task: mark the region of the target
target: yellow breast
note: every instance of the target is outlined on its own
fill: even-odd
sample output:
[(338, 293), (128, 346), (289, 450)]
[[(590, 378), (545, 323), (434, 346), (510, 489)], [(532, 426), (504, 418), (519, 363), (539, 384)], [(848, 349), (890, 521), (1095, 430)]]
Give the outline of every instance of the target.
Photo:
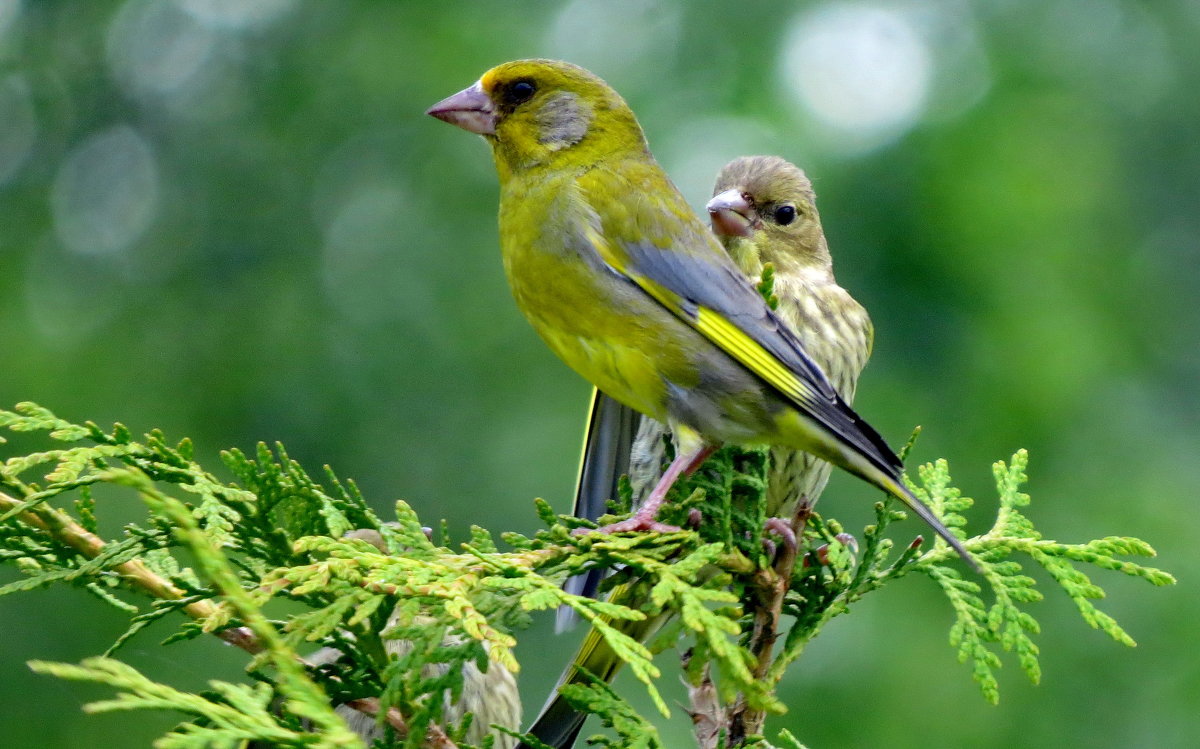
[(501, 199), (500, 231), (504, 266), (517, 305), (549, 347), (573, 369), (616, 400), (660, 420), (666, 417), (667, 379), (682, 385), (693, 384), (698, 376), (677, 344), (662, 340), (661, 326), (677, 324), (669, 315), (630, 282), (604, 266), (588, 244), (572, 196), (571, 184), (549, 179), (530, 184), (508, 183)]

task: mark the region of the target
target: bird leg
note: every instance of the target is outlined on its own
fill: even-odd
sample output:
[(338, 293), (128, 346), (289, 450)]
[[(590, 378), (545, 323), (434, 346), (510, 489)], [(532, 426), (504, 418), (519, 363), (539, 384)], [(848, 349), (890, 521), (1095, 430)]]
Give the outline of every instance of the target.
[(764, 523), (764, 530), (773, 532), (781, 538), (787, 547), (794, 551), (797, 549), (797, 539), (788, 521), (780, 517), (770, 517)]
[[(812, 512), (812, 503), (802, 495), (791, 520), (780, 517), (770, 517), (764, 523), (763, 532), (773, 532), (781, 538), (789, 552), (794, 555), (798, 549), (798, 536), (804, 531), (808, 518)], [(773, 542), (764, 537), (763, 541), (764, 545), (770, 544), (770, 556), (774, 556)]]
[[(848, 533), (840, 533), (835, 536), (836, 540), (849, 550), (852, 556), (857, 554), (859, 549), (858, 543), (855, 537)], [(829, 544), (823, 544), (815, 549), (814, 553), (817, 564), (824, 566), (828, 566), (830, 562), (829, 556), (830, 550)], [(917, 546), (922, 539), (918, 535)], [(808, 561), (806, 556), (805, 566), (808, 566)]]
[(655, 487), (635, 514), (626, 520), (598, 528), (593, 532), (614, 533), (629, 531), (644, 531), (673, 532), (681, 529), (677, 527), (657, 522), (655, 518), (670, 489), (679, 477), (692, 474), (714, 451), (717, 447), (703, 444), (694, 450), (677, 454), (668, 467)]

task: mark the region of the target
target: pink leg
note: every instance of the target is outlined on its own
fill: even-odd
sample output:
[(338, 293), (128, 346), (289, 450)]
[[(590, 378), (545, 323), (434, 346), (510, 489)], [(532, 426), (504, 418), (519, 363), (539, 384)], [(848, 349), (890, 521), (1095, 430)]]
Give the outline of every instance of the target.
[(766, 520), (764, 524), (764, 530), (772, 531), (779, 535), (787, 546), (794, 552), (797, 548), (797, 540), (796, 535), (792, 530), (790, 524), (782, 518), (778, 517), (771, 517)]
[(704, 445), (689, 453), (678, 454), (668, 467), (658, 483), (636, 513), (626, 520), (596, 529), (595, 532), (614, 533), (629, 531), (647, 531), (670, 532), (681, 530), (677, 527), (656, 522), (655, 518), (670, 489), (679, 477), (692, 474), (715, 450), (715, 446)]

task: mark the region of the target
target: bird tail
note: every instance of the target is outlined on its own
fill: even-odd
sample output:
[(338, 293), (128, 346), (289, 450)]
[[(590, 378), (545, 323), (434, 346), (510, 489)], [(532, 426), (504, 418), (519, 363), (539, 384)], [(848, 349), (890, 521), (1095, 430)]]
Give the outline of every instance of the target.
[(960, 539), (945, 526), (929, 506), (916, 496), (903, 482), (901, 468), (890, 465), (884, 467), (873, 461), (869, 460), (867, 456), (859, 454), (853, 456), (847, 468), (861, 477), (881, 488), (904, 504), (948, 543), (976, 573), (981, 573), (981, 569), (977, 561), (965, 547)]
[(903, 482), (903, 463), (881, 435), (839, 398), (829, 402), (817, 404), (822, 408), (792, 410), (783, 412), (779, 424), (785, 435), (792, 435), (797, 446), (813, 453), (875, 485), (902, 502), (950, 545), (976, 573), (981, 571), (977, 562), (961, 542), (940, 520), (932, 509), (911, 492)]
[[(619, 477), (628, 474), (633, 443), (640, 423), (641, 415), (594, 388), (591, 401), (579, 471), (573, 515), (597, 521), (607, 510), (607, 500), (617, 497)], [(542, 743), (556, 749), (568, 749), (574, 745), (588, 715), (572, 707), (559, 691), (565, 685), (591, 681), (585, 673), (611, 683), (623, 662), (596, 629), (591, 628), (571, 663), (563, 671), (546, 703), (528, 731)], [(568, 579), (564, 586), (566, 592), (593, 598), (606, 572), (594, 570)], [(641, 641), (660, 626), (665, 616), (652, 620), (607, 622), (634, 639)], [(555, 628), (560, 632), (573, 626), (579, 617), (573, 608), (560, 607)], [(633, 598), (631, 583), (615, 588), (609, 595), (609, 601), (625, 602)], [(528, 749), (528, 745), (522, 742), (516, 749)]]
[[(570, 706), (562, 696), (555, 693), (547, 703), (528, 732), (534, 736), (542, 743), (555, 749), (568, 749), (574, 745), (586, 719), (587, 715)], [(530, 749), (530, 745), (520, 741), (515, 749)]]
[[(580, 734), (588, 714), (571, 707), (562, 694), (562, 688), (569, 684), (592, 684), (594, 676), (609, 684), (625, 662), (612, 648), (594, 626), (588, 632), (571, 662), (558, 678), (550, 697), (527, 732), (552, 749), (570, 749)], [(636, 621), (605, 619), (606, 623), (637, 642), (648, 642), (671, 615), (666, 612)], [(639, 603), (648, 592), (646, 586), (635, 580), (616, 587), (608, 595), (608, 601), (637, 609)], [(517, 744), (517, 749), (529, 749), (529, 744)]]
[[(590, 404), (572, 514), (578, 517), (595, 521), (608, 511), (607, 501), (618, 497), (618, 484), (621, 477), (629, 473), (632, 448), (642, 415), (594, 388)], [(592, 570), (568, 579), (563, 586), (567, 593), (594, 598), (598, 587), (606, 573), (602, 570)], [(557, 612), (556, 631), (561, 632), (572, 628), (579, 618), (574, 609), (562, 605)]]
[[(588, 633), (572, 661), (563, 672), (545, 705), (527, 732), (552, 749), (571, 749), (577, 738), (588, 715), (570, 705), (561, 694), (562, 686), (591, 683), (593, 676), (610, 684), (624, 662), (594, 626)], [(668, 614), (660, 614), (638, 621), (605, 619), (607, 623), (638, 642), (646, 642), (668, 618)], [(644, 591), (638, 583), (627, 583), (613, 589), (607, 600), (634, 607)], [(516, 749), (529, 749), (529, 745), (520, 742)]]

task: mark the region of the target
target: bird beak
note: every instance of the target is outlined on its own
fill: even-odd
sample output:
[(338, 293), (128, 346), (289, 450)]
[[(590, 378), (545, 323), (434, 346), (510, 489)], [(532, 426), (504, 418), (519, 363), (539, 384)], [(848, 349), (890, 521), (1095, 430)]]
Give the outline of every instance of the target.
[(476, 81), (474, 85), (439, 102), (427, 110), (427, 114), (468, 131), (483, 135), (495, 135), (496, 116), (493, 104), (489, 96), (484, 92), (480, 83)]
[(706, 207), (709, 212), (713, 231), (719, 236), (748, 236), (757, 219), (757, 215), (747, 197), (738, 189), (730, 189), (715, 196), (709, 201)]

